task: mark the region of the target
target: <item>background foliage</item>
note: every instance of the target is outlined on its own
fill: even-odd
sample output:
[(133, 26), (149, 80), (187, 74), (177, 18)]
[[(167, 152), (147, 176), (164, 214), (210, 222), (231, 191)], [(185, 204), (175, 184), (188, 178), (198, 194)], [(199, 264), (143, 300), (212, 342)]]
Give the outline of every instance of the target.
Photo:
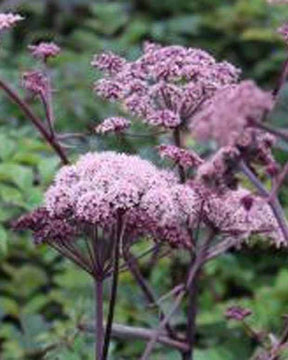
[[(20, 81), (19, 73), (33, 68), (35, 64), (27, 55), (27, 45), (42, 40), (54, 40), (62, 46), (64, 52), (52, 65), (57, 128), (61, 131), (85, 132), (87, 136), (69, 142), (72, 157), (88, 150), (115, 149), (141, 153), (144, 157), (155, 157), (151, 147), (158, 139), (100, 139), (90, 130), (105, 116), (119, 111), (95, 98), (90, 90), (96, 76), (90, 66), (92, 54), (105, 50), (112, 50), (132, 58), (139, 54), (142, 41), (148, 39), (166, 44), (181, 44), (207, 49), (219, 59), (227, 59), (243, 69), (243, 77), (252, 77), (265, 87), (271, 87), (288, 52), (274, 30), (288, 17), (288, 6), (268, 7), (264, 0), (124, 0), (110, 1), (68, 0), (0, 1), (0, 11), (8, 10), (19, 11), (27, 20), (0, 41), (1, 75), (18, 88)], [(6, 360), (35, 359), (58, 360), (91, 359), (92, 339), (77, 330), (77, 325), (92, 316), (92, 296), (90, 280), (73, 266), (45, 247), (35, 249), (28, 234), (16, 234), (8, 229), (11, 220), (26, 210), (30, 210), (41, 203), (43, 191), (51, 181), (58, 166), (58, 161), (21, 114), (2, 94), (0, 98), (0, 254), (0, 358)], [(232, 252), (209, 264), (201, 286), (198, 344), (195, 360), (231, 360), (248, 359), (256, 345), (244, 334), (245, 330), (235, 323), (226, 323), (223, 313), (227, 305), (238, 304), (250, 307), (255, 312), (250, 320), (257, 328), (280, 332), (282, 315), (288, 312), (288, 280), (287, 253), (273, 249), (256, 247), (244, 248), (236, 254)], [(115, 317), (119, 322), (155, 327), (155, 309), (148, 307), (128, 273), (122, 273), (119, 297), (119, 309)], [(176, 254), (162, 260), (155, 268), (147, 261), (142, 261), (142, 269), (146, 277), (150, 279), (159, 296), (167, 291), (168, 287), (181, 281), (185, 273), (185, 255)], [(111, 359), (137, 359), (144, 343), (133, 341), (133, 344), (116, 342), (112, 346)], [(274, 119), (284, 125), (287, 114), (287, 91), (283, 91)], [(158, 347), (154, 359), (177, 359), (177, 353)], [(176, 321), (180, 328), (186, 313), (179, 313)], [(281, 196), (288, 206), (288, 192), (285, 188)], [(284, 160), (280, 143), (277, 153), (280, 160)], [(35, 109), (41, 114), (41, 109), (35, 101)], [(146, 245), (140, 244), (138, 252)]]

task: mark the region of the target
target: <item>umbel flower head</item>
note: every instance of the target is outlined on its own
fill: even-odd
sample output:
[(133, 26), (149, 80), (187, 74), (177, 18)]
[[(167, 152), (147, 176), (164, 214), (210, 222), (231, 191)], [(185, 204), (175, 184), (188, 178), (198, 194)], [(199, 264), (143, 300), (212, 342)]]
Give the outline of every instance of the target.
[(95, 128), (96, 133), (101, 134), (106, 134), (111, 132), (115, 132), (118, 133), (123, 131), (127, 129), (130, 125), (130, 121), (125, 118), (119, 117), (111, 117), (107, 118), (100, 124)]
[(25, 89), (33, 95), (38, 95), (42, 97), (43, 97), (47, 94), (49, 83), (48, 85), (48, 80), (46, 76), (40, 71), (35, 70), (37, 71), (29, 71), (24, 73), (22, 77), (22, 85), (24, 89)]
[(218, 63), (212, 56), (203, 50), (178, 46), (169, 46), (163, 47), (157, 44), (145, 43), (143, 55), (134, 62), (130, 62), (110, 52), (93, 56), (92, 66), (104, 73), (104, 77), (95, 83), (95, 93), (107, 100), (119, 102), (124, 110), (131, 115), (140, 119), (150, 125), (172, 129), (178, 126), (184, 121), (188, 121), (203, 102), (224, 86), (238, 82), (239, 70), (227, 62)]
[(160, 155), (162, 158), (166, 157), (173, 161), (174, 163), (179, 165), (186, 169), (191, 168), (197, 167), (203, 163), (203, 161), (195, 152), (181, 148), (178, 147), (174, 145), (162, 145), (158, 146), (158, 151)]
[(29, 45), (28, 48), (30, 50), (33, 57), (39, 60), (45, 61), (46, 62), (48, 58), (58, 56), (61, 50), (59, 46), (52, 42), (42, 42), (37, 45)]
[(0, 31), (8, 29), (13, 27), (17, 23), (22, 20), (23, 20), (23, 17), (18, 14), (8, 13), (0, 13)]
[[(125, 226), (126, 232), (125, 239), (131, 241), (142, 235), (148, 235), (158, 240), (167, 241), (172, 245), (178, 246), (189, 246), (191, 241), (187, 228), (185, 224), (193, 225), (197, 218), (198, 208), (197, 196), (191, 188), (185, 185), (179, 185), (176, 176), (171, 172), (158, 169), (149, 162), (136, 156), (106, 152), (101, 153), (89, 153), (81, 157), (75, 165), (63, 167), (57, 175), (53, 184), (46, 193), (44, 207), (37, 212), (20, 219), (19, 224), (34, 231), (37, 242), (64, 239), (66, 232), (70, 237), (63, 241), (71, 241), (71, 238), (84, 229), (99, 228), (103, 232), (112, 232), (120, 217)], [(57, 228), (62, 234), (56, 233), (53, 229), (54, 221), (62, 221), (63, 225)], [(44, 215), (45, 221), (33, 221), (39, 217), (39, 211)]]
[(201, 111), (195, 116), (190, 126), (191, 131), (200, 140), (214, 139), (220, 146), (233, 145), (238, 143), (247, 142), (247, 128), (255, 121), (262, 121), (263, 115), (271, 110), (274, 104), (272, 94), (263, 91), (259, 88), (251, 81), (243, 81), (236, 85), (228, 86), (217, 92), (217, 94), (206, 102), (203, 106)]
[(225, 238), (231, 239), (234, 243), (238, 240), (239, 245), (243, 241), (248, 239), (253, 235), (261, 235), (271, 240), (273, 244), (279, 247), (285, 244), (285, 239), (272, 210), (265, 199), (252, 193), (248, 190), (240, 187), (234, 190), (227, 189), (226, 191), (220, 193), (206, 187), (205, 189), (202, 189), (202, 196), (205, 200), (203, 203), (203, 216), (208, 225), (212, 226), (215, 230)]

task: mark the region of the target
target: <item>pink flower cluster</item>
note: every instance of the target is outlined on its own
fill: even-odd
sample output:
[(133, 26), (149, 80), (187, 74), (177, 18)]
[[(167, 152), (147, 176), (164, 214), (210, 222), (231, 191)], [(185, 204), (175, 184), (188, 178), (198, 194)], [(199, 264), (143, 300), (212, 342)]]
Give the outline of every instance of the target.
[(5, 30), (11, 28), (18, 22), (24, 19), (23, 18), (23, 17), (18, 14), (8, 13), (0, 13), (0, 31), (3, 30)]
[(158, 145), (158, 150), (161, 157), (166, 157), (170, 159), (175, 163), (180, 165), (185, 169), (197, 167), (203, 163), (203, 161), (196, 153), (189, 150), (183, 149), (173, 145), (160, 145), (159, 147)]
[(30, 50), (33, 57), (39, 60), (46, 62), (48, 58), (58, 56), (61, 50), (59, 46), (52, 42), (46, 43), (47, 42), (42, 42), (37, 45), (31, 45), (27, 48)]
[(34, 240), (36, 244), (40, 244), (44, 242), (55, 242), (59, 243), (63, 242), (72, 241), (76, 234), (77, 229), (72, 225), (64, 218), (59, 218), (50, 216), (48, 212), (45, 208), (39, 208), (34, 211), (23, 216), (13, 223), (13, 227), (17, 230), (24, 230), (28, 229), (33, 231)]
[(202, 184), (206, 187), (212, 189), (217, 192), (227, 191), (227, 189), (236, 189), (237, 183), (235, 176), (235, 171), (238, 165), (240, 157), (240, 152), (234, 147), (230, 146), (226, 146), (221, 148), (201, 165), (199, 167), (197, 171), (195, 179), (196, 183)]
[(178, 126), (185, 121), (189, 121), (194, 113), (204, 101), (209, 98), (218, 90), (227, 85), (237, 82), (240, 71), (227, 62), (217, 63), (213, 57), (203, 50), (178, 46), (169, 46), (163, 47), (157, 44), (145, 43), (143, 55), (134, 62), (130, 62), (110, 52), (95, 56), (92, 62), (93, 66), (104, 72), (105, 77), (95, 83), (95, 92), (100, 96), (111, 101), (119, 101), (127, 112), (153, 126), (159, 126), (170, 129)]
[(190, 126), (191, 131), (200, 140), (205, 140), (214, 139), (220, 146), (233, 145), (238, 142), (247, 141), (247, 127), (255, 121), (262, 121), (263, 115), (267, 112), (271, 110), (274, 104), (273, 99), (271, 94), (263, 91), (259, 88), (251, 81), (243, 81), (236, 85), (228, 86), (217, 92), (215, 96), (203, 105), (202, 110), (194, 118)]
[[(261, 234), (271, 239), (276, 246), (280, 246), (285, 243), (285, 239), (276, 219), (271, 209), (266, 200), (259, 196), (253, 194), (248, 190), (240, 187), (236, 190), (228, 190), (223, 193), (209, 192), (205, 193), (206, 201), (204, 202), (203, 213), (208, 224), (218, 230), (223, 237), (231, 238), (235, 242), (238, 238), (239, 244), (244, 240), (249, 238), (253, 235)], [(247, 205), (249, 201), (249, 207)]]
[(35, 95), (39, 95), (43, 97), (47, 94), (48, 88), (48, 81), (45, 75), (40, 71), (35, 70), (37, 71), (32, 71), (26, 72), (23, 74), (22, 81), (22, 86), (32, 94)]
[(121, 132), (127, 129), (130, 125), (130, 121), (125, 118), (119, 117), (109, 117), (111, 118), (107, 118), (100, 124), (95, 128), (96, 133), (102, 134), (106, 134), (110, 132)]
[[(105, 230), (110, 229), (116, 224), (117, 217), (121, 216), (126, 226), (126, 239), (134, 239), (142, 235), (148, 235), (158, 240), (167, 241), (174, 246), (191, 246), (191, 236), (188, 231), (187, 224), (193, 227), (197, 219), (199, 208), (199, 199), (193, 189), (186, 185), (179, 185), (176, 177), (172, 172), (158, 169), (149, 162), (136, 156), (107, 152), (102, 153), (89, 153), (81, 157), (75, 165), (63, 167), (56, 176), (54, 183), (45, 194), (45, 209), (40, 211), (45, 213), (45, 220), (37, 222), (39, 217), (37, 212), (21, 220), (20, 224), (24, 227), (32, 229), (38, 242), (47, 240), (47, 234), (52, 234), (55, 239), (63, 238), (65, 232), (72, 235), (72, 229), (80, 229), (86, 226), (96, 226)], [(61, 220), (62, 218), (65, 224), (57, 229), (62, 229), (60, 234), (56, 232), (52, 233), (53, 224)]]
[(92, 66), (102, 71), (106, 72), (110, 75), (115, 75), (121, 71), (122, 71), (125, 64), (125, 60), (109, 51), (108, 53), (103, 53), (99, 55), (95, 55), (91, 63)]

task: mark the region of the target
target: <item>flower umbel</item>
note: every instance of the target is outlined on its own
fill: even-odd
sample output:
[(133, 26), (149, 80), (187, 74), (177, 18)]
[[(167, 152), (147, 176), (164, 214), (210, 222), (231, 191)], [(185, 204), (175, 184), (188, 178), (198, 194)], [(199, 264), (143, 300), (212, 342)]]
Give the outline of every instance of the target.
[(11, 28), (15, 25), (20, 21), (24, 19), (23, 17), (18, 14), (8, 13), (0, 13), (0, 31), (5, 30)]
[(109, 117), (111, 118), (107, 118), (100, 124), (95, 128), (96, 133), (103, 134), (109, 133), (112, 132), (121, 132), (127, 129), (130, 125), (130, 121), (124, 118), (120, 117)]
[(61, 50), (59, 46), (52, 42), (46, 43), (47, 42), (42, 42), (37, 45), (29, 45), (28, 48), (31, 52), (32, 56), (35, 58), (46, 62), (48, 58), (58, 56)]
[(183, 122), (188, 121), (204, 100), (210, 98), (213, 94), (224, 86), (237, 82), (240, 71), (227, 62), (217, 63), (213, 57), (203, 50), (178, 46), (169, 46), (163, 47), (157, 44), (145, 43), (143, 55), (134, 62), (130, 62), (110, 52), (95, 56), (92, 62), (93, 66), (104, 73), (104, 77), (95, 83), (95, 92), (100, 96), (111, 101), (119, 101), (127, 112), (150, 125), (163, 127), (167, 129), (172, 129), (178, 126)]

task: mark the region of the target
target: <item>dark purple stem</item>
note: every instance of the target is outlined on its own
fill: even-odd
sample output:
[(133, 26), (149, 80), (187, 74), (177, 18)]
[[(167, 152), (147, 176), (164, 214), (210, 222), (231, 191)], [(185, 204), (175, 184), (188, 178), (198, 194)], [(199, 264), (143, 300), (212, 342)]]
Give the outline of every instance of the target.
[(103, 325), (103, 282), (104, 281), (95, 279), (95, 327), (96, 331), (95, 333), (96, 337), (95, 342), (95, 360), (102, 360), (102, 353), (104, 336)]
[(279, 202), (277, 197), (275, 196), (270, 197), (270, 195), (269, 191), (265, 188), (261, 182), (257, 177), (246, 164), (242, 161), (241, 161), (239, 165), (240, 169), (247, 177), (256, 188), (259, 191), (260, 195), (266, 198), (267, 202), (270, 206), (281, 230), (285, 239), (285, 240), (288, 245), (288, 228), (286, 218), (282, 208)]
[[(174, 142), (177, 147), (182, 148), (181, 137), (181, 131), (179, 127), (175, 128), (173, 135)], [(178, 165), (179, 178), (180, 178), (181, 183), (184, 183), (186, 179), (185, 171), (183, 167), (180, 165)]]
[(49, 103), (45, 96), (43, 96), (45, 95), (41, 96), (41, 100), (43, 105), (46, 117), (48, 126), (50, 132), (50, 136), (53, 137), (55, 136), (54, 131), (53, 123), (51, 119), (51, 112), (50, 108)]
[(0, 88), (2, 88), (13, 102), (17, 104), (24, 114), (31, 120), (34, 125), (38, 130), (43, 137), (54, 150), (57, 154), (61, 160), (64, 165), (69, 164), (69, 161), (63, 149), (54, 137), (52, 137), (40, 120), (34, 113), (27, 103), (22, 99), (19, 96), (11, 87), (4, 82), (5, 81), (0, 80)]
[(115, 246), (114, 256), (113, 271), (112, 285), (109, 306), (107, 322), (103, 350), (103, 355), (101, 360), (105, 360), (107, 359), (109, 347), (111, 336), (112, 327), (114, 316), (118, 286), (119, 272), (120, 246), (122, 242), (123, 236), (125, 229), (125, 224), (123, 224), (123, 218), (119, 215), (118, 215)]

